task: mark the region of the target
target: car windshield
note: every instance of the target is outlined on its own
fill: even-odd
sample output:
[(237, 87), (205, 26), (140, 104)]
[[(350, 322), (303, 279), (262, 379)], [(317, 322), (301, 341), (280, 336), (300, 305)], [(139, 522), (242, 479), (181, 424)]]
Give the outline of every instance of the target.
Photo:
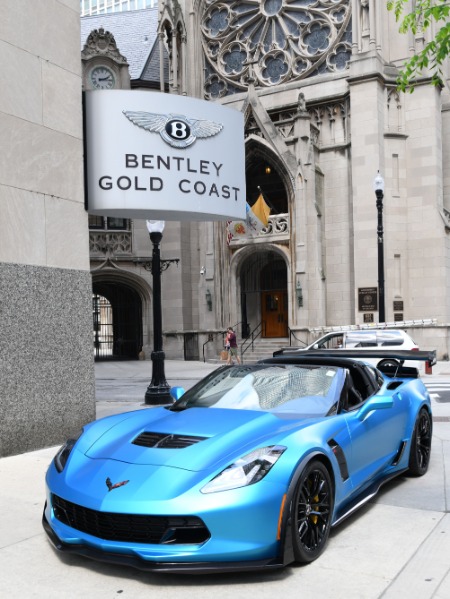
[(196, 407), (239, 409), (278, 412), (292, 412), (304, 416), (326, 416), (338, 402), (346, 372), (340, 367), (304, 365), (267, 365), (223, 367), (214, 372), (185, 393), (170, 409), (177, 410)]

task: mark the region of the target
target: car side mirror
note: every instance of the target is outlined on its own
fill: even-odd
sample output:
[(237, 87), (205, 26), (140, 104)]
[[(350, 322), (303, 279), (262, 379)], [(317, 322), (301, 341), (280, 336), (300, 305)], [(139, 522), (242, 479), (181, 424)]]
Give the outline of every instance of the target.
[(185, 390), (184, 388), (179, 386), (175, 386), (170, 389), (170, 394), (171, 396), (175, 401), (181, 398), (185, 392)]
[(318, 349), (319, 347), (319, 346), (317, 343), (313, 345), (313, 349)]
[(362, 421), (367, 417), (370, 412), (377, 410), (384, 409), (388, 409), (393, 407), (393, 401), (392, 397), (388, 396), (375, 396), (366, 401), (362, 407), (358, 410), (357, 414), (358, 420)]

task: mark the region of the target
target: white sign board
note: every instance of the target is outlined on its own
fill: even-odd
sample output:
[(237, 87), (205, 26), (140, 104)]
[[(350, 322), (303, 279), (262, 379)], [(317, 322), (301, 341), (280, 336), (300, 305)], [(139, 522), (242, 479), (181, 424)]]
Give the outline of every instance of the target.
[(88, 211), (92, 214), (125, 218), (175, 220), (215, 220), (245, 218), (245, 160), (243, 115), (238, 111), (212, 103), (182, 96), (145, 91), (108, 90), (85, 92), (85, 119), (87, 194)]

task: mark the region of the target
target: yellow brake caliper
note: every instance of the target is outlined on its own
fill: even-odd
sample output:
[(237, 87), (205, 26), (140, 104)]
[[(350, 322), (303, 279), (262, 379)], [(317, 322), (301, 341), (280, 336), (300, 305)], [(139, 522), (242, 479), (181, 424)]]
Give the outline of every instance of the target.
[[(313, 499), (314, 502), (317, 502), (311, 506), (314, 511), (318, 511), (319, 505), (319, 497), (317, 494)], [(317, 525), (318, 520), (318, 516), (316, 515), (311, 515), (311, 522), (315, 525)]]

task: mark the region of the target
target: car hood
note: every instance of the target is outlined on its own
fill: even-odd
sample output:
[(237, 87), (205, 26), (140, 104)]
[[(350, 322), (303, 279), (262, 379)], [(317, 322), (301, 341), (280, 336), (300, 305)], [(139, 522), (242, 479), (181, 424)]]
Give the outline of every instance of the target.
[[(315, 421), (311, 419), (300, 419), (291, 415), (276, 415), (265, 412), (211, 408), (192, 408), (179, 412), (171, 411), (161, 407), (136, 412), (127, 418), (119, 421), (106, 431), (100, 429), (102, 434), (84, 453), (89, 458), (114, 460), (139, 465), (169, 466), (194, 471), (209, 469), (224, 461), (228, 461), (260, 446), (281, 443), (285, 437)], [(95, 433), (95, 424), (90, 434)]]

